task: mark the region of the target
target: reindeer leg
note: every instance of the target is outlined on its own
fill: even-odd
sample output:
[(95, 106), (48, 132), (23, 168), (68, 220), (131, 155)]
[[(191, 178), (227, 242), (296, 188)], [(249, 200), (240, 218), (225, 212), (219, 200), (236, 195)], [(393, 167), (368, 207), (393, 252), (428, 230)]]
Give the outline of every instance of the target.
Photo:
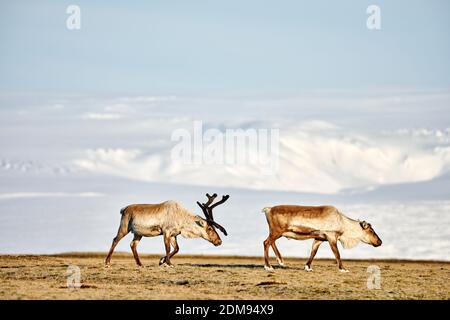
[(143, 236), (135, 234), (133, 239), (130, 245), (134, 258), (136, 262), (139, 267), (143, 267), (143, 266), (140, 260), (136, 249), (138, 244), (142, 237)]
[(273, 271), (273, 267), (271, 265), (269, 261), (269, 246), (271, 246), (274, 241), (280, 237), (272, 234), (269, 234), (268, 238), (264, 241), (264, 252), (265, 264), (264, 268), (268, 271)]
[(177, 241), (176, 236), (173, 236), (170, 240), (172, 246), (174, 250), (169, 254), (169, 258), (172, 258), (177, 252), (178, 254), (179, 248)]
[(329, 243), (332, 250), (335, 256), (339, 269), (339, 271), (344, 272), (350, 272), (346, 269), (345, 269), (340, 258), (340, 254), (337, 245), (337, 240), (334, 238), (328, 238)]
[(164, 242), (166, 254), (165, 256), (161, 258), (159, 264), (162, 265), (174, 267), (170, 261), (170, 255), (169, 257), (170, 251), (170, 242), (171, 236), (166, 234), (164, 234)]
[(306, 264), (304, 269), (307, 271), (313, 271), (312, 267), (311, 269), (311, 264), (316, 254), (319, 247), (324, 241), (322, 240), (314, 239), (314, 241), (312, 247), (310, 256)]
[(274, 250), (278, 264), (283, 267), (284, 267), (284, 262), (282, 257), (275, 243), (275, 240), (274, 240), (271, 245), (273, 250)]
[(269, 253), (270, 239), (270, 235), (264, 242), (264, 255), (265, 263), (264, 268), (268, 271), (273, 271), (273, 267), (270, 265), (269, 258)]
[(120, 240), (124, 237), (129, 233), (128, 228), (129, 227), (125, 228), (123, 227), (122, 222), (116, 237), (113, 240), (111, 247), (107, 256), (105, 260), (105, 267), (110, 267), (110, 263), (111, 257), (113, 253), (115, 248)]

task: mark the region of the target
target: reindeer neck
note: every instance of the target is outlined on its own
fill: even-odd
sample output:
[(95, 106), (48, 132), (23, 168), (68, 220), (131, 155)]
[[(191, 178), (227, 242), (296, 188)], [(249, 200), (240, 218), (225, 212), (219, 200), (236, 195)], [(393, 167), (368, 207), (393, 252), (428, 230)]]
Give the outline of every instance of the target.
[(362, 231), (358, 220), (355, 220), (343, 215), (344, 230), (346, 230), (346, 233), (353, 236), (360, 236), (362, 233)]

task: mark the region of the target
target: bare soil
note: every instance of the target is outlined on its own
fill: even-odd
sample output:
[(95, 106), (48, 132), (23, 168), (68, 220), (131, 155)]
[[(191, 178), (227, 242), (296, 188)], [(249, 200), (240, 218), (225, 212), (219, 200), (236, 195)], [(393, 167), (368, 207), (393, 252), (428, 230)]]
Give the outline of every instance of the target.
[[(138, 269), (131, 254), (119, 253), (114, 254), (111, 268), (104, 268), (103, 261), (106, 254), (96, 253), (80, 253), (48, 256), (0, 255), (0, 299), (446, 299), (450, 299), (450, 263), (433, 261), (369, 260), (343, 261), (349, 273), (340, 273), (333, 260), (315, 260), (313, 273), (302, 270), (306, 259), (286, 258), (286, 268), (276, 267), (273, 273), (264, 271), (262, 257), (198, 256), (186, 256), (180, 255), (173, 258), (174, 268), (158, 266), (159, 256), (151, 255), (140, 255), (145, 267)], [(69, 266), (79, 266), (81, 280), (79, 288), (71, 288), (67, 285), (78, 283), (69, 280), (77, 278), (72, 272), (75, 268)], [(369, 270), (376, 270), (378, 266), (380, 271), (380, 285), (378, 289), (374, 274)]]

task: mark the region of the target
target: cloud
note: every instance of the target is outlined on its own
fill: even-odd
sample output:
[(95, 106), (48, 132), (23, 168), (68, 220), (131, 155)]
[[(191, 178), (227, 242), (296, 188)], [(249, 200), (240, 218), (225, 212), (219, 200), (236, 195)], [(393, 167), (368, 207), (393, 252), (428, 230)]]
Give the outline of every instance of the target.
[(115, 113), (86, 113), (82, 115), (82, 118), (92, 120), (117, 120), (122, 118), (123, 117), (121, 114)]
[(55, 110), (60, 110), (64, 109), (65, 106), (64, 105), (59, 103), (54, 103), (56, 104), (52, 104), (50, 107), (50, 109)]
[(176, 100), (176, 96), (136, 96), (132, 97), (123, 97), (117, 98), (117, 101), (128, 103), (149, 103), (165, 101), (172, 101)]
[(111, 104), (106, 106), (103, 108), (105, 112), (120, 113), (127, 113), (134, 110), (132, 107), (127, 104), (119, 103), (114, 103), (116, 104)]
[(59, 192), (18, 192), (14, 193), (6, 193), (0, 194), (0, 200), (16, 199), (31, 198), (45, 198), (66, 197), (80, 197), (84, 198), (97, 197), (105, 196), (102, 193), (90, 192), (75, 193)]

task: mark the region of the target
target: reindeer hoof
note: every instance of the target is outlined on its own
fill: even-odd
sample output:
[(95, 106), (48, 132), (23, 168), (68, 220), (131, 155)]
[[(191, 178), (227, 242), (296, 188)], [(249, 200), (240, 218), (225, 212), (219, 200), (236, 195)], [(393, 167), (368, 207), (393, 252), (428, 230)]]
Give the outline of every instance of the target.
[(310, 266), (306, 265), (304, 266), (304, 270), (308, 272), (312, 272), (313, 270)]
[(165, 262), (159, 265), (166, 268), (174, 268), (174, 265), (172, 264), (168, 264)]
[(105, 264), (104, 267), (107, 268), (111, 268), (111, 264), (107, 263), (109, 264)]
[(274, 272), (274, 268), (271, 266), (266, 266), (265, 264), (264, 269), (269, 272)]
[(285, 265), (283, 261), (277, 259), (278, 265), (282, 267), (285, 267)]
[(346, 269), (339, 269), (340, 272), (344, 273), (348, 273), (350, 271)]
[(165, 264), (166, 259), (165, 255), (164, 257), (161, 257), (159, 261), (159, 265)]

